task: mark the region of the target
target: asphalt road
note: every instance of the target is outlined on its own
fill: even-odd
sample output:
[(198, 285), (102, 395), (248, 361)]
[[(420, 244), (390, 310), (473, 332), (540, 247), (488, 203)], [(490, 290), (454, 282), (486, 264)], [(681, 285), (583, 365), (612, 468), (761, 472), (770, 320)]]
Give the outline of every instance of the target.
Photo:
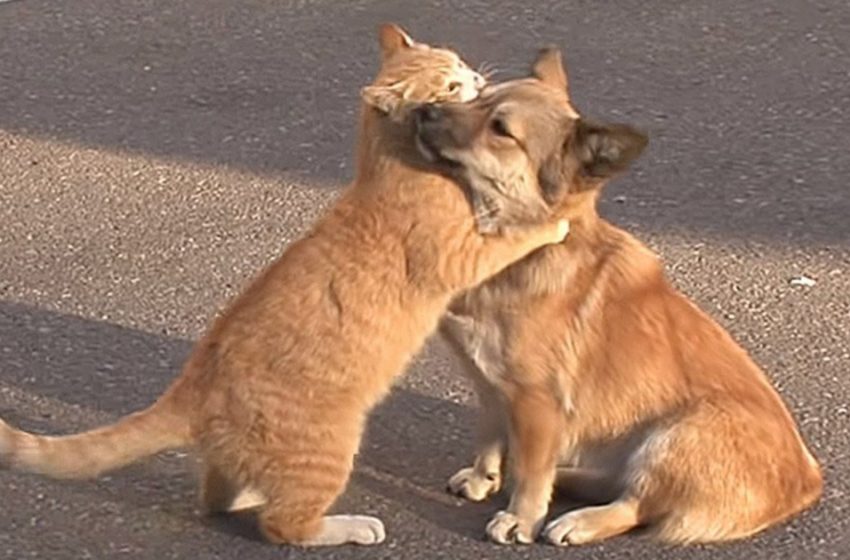
[[(731, 545), (676, 550), (629, 536), (573, 551), (538, 545), (509, 550), (483, 542), (483, 525), (506, 497), (484, 505), (464, 505), (441, 491), (447, 477), (470, 459), (473, 411), (469, 392), (439, 342), (431, 345), (372, 421), (353, 483), (337, 509), (379, 515), (387, 525), (389, 540), (380, 547), (301, 552), (260, 542), (250, 517), (203, 521), (195, 514), (193, 460), (180, 453), (167, 454), (95, 482), (65, 483), (0, 472), (0, 558), (454, 558), (828, 559), (850, 557), (850, 473), (848, 420), (850, 343), (850, 151), (850, 6), (844, 1), (769, 0), (558, 2), (459, 1), (201, 0), (24, 0), (0, 3), (0, 417), (30, 429), (56, 433), (93, 426), (145, 406), (166, 386), (206, 323), (252, 274), (305, 229), (349, 176), (358, 92), (376, 70), (375, 25), (397, 20), (422, 40), (455, 46), (473, 63), (493, 62), (506, 78), (523, 73), (538, 46), (555, 43), (563, 48), (570, 67), (574, 100), (585, 114), (642, 125), (651, 133), (651, 148), (633, 172), (608, 188), (603, 213), (640, 236), (664, 256), (673, 281), (728, 327), (767, 370), (791, 406), (827, 475), (826, 495), (815, 509), (754, 539)], [(810, 288), (788, 283), (800, 273), (817, 280)]]

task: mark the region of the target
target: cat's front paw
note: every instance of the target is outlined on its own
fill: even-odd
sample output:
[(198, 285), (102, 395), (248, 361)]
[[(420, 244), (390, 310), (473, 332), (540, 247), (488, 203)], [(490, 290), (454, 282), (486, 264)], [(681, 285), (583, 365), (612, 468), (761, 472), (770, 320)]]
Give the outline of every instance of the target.
[(568, 235), (570, 230), (570, 226), (569, 221), (565, 219), (562, 219), (557, 222), (556, 227), (556, 241), (553, 243), (559, 243), (564, 241)]

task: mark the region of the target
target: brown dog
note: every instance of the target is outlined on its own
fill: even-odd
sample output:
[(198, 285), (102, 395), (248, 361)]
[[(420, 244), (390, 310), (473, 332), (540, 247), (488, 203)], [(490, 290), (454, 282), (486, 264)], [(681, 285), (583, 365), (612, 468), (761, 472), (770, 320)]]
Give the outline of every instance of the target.
[(488, 524), (488, 535), (497, 542), (531, 542), (543, 526), (557, 472), (558, 483), (596, 505), (569, 512), (547, 525), (545, 539), (557, 545), (588, 543), (646, 525), (667, 542), (699, 542), (734, 539), (753, 534), (808, 507), (818, 499), (822, 488), (821, 470), (800, 437), (791, 414), (762, 371), (719, 325), (670, 285), (656, 256), (631, 235), (598, 217), (596, 203), (605, 180), (625, 168), (643, 149), (646, 137), (628, 126), (587, 123), (571, 106), (559, 53), (549, 50), (537, 60), (532, 78), (489, 87), (472, 104), (437, 107), (420, 120), (419, 144), (431, 158), (443, 160), (472, 185), (523, 185), (509, 179), (518, 173), (538, 175), (542, 198), (555, 214), (571, 220), (571, 236), (560, 245), (543, 248), (455, 302), (441, 329), (464, 357), (482, 403), (481, 445), (473, 467), (461, 470), (449, 482), (451, 490), (477, 501), (500, 489), (505, 448), (509, 449), (515, 486), (508, 510), (500, 513)]

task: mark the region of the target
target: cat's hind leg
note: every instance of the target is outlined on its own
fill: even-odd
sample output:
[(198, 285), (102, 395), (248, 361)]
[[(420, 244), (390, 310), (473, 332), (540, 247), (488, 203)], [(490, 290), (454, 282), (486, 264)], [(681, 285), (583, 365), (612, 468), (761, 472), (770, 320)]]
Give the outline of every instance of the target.
[(333, 434), (329, 441), (320, 442), (319, 430), (316, 434), (303, 433), (298, 448), (287, 444), (286, 449), (272, 450), (266, 448), (257, 464), (263, 467), (254, 470), (258, 489), (270, 499), (261, 509), (259, 515), (260, 528), (270, 541), (308, 547), (319, 546), (334, 546), (349, 543), (364, 545), (378, 544), (386, 538), (383, 522), (374, 517), (358, 515), (325, 515), (346, 486), (353, 466), (353, 458), (358, 442), (355, 436), (339, 439), (340, 433)]
[(238, 511), (255, 508), (265, 504), (266, 500), (264, 496), (255, 489), (238, 484), (232, 478), (227, 476), (217, 467), (207, 464), (204, 469), (201, 485), (201, 502), (203, 510), (206, 514), (213, 514)]

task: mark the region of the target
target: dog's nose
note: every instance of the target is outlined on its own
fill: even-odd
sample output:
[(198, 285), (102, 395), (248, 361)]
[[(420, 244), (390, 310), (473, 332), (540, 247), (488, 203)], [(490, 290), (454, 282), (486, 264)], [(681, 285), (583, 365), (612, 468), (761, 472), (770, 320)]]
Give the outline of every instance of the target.
[(433, 122), (439, 120), (442, 116), (442, 110), (434, 104), (427, 104), (420, 107), (416, 110), (417, 119), (422, 123), (429, 122)]

